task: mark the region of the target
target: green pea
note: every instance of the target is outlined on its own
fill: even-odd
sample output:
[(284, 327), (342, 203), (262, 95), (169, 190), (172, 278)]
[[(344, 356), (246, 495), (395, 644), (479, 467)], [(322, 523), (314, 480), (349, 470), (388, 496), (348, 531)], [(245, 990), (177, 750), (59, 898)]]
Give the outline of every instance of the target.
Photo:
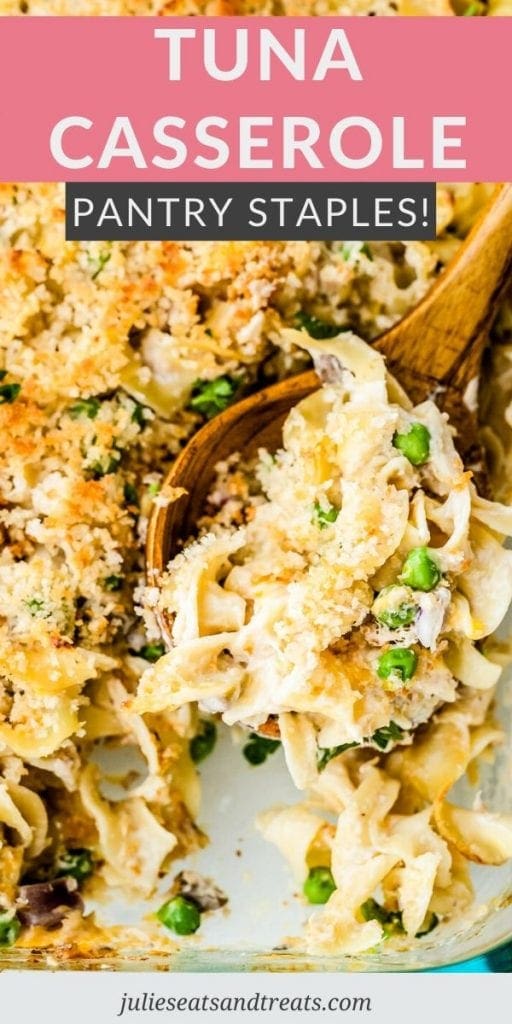
[(159, 642), (152, 643), (149, 643), (143, 646), (138, 653), (139, 656), (152, 663), (154, 663), (159, 660), (159, 658), (163, 656), (165, 652), (165, 647), (163, 643)]
[(12, 912), (0, 912), (0, 947), (12, 946), (16, 942), (21, 930), (21, 926), (17, 917), (12, 915)]
[[(393, 630), (410, 625), (416, 617), (418, 609), (415, 603), (404, 601), (394, 606), (390, 602), (390, 606), (383, 608), (375, 614), (376, 620)], [(402, 589), (394, 585), (390, 585), (382, 590), (378, 596), (379, 600), (389, 595), (392, 599), (393, 592)]]
[(70, 876), (81, 882), (91, 875), (93, 871), (93, 859), (90, 851), (83, 848), (69, 849), (61, 855), (57, 862), (57, 876)]
[(414, 605), (401, 604), (395, 609), (383, 610), (377, 617), (378, 621), (393, 630), (410, 625), (415, 619), (417, 612), (417, 607)]
[(413, 423), (410, 428), (406, 433), (395, 432), (393, 439), (393, 444), (408, 460), (413, 466), (420, 466), (427, 462), (430, 456), (430, 432), (422, 423)]
[(417, 656), (413, 649), (405, 648), (395, 647), (382, 654), (379, 659), (377, 665), (377, 674), (381, 679), (397, 678), (402, 682), (409, 680), (414, 674), (416, 670), (418, 661)]
[(311, 868), (303, 887), (303, 893), (310, 904), (326, 904), (336, 887), (331, 871), (328, 867), (319, 866)]
[(422, 546), (412, 549), (409, 553), (404, 563), (400, 577), (401, 581), (413, 589), (428, 592), (435, 588), (441, 579), (441, 572), (435, 560), (429, 553), (427, 547)]
[(201, 917), (200, 912), (196, 904), (182, 896), (176, 896), (163, 904), (158, 911), (156, 916), (162, 924), (169, 929), (179, 935), (189, 935), (195, 933), (199, 928), (201, 921)]
[(201, 729), (191, 740), (189, 744), (189, 750), (192, 761), (197, 764), (201, 762), (210, 755), (214, 748), (216, 742), (217, 732), (214, 721), (204, 720), (201, 723)]

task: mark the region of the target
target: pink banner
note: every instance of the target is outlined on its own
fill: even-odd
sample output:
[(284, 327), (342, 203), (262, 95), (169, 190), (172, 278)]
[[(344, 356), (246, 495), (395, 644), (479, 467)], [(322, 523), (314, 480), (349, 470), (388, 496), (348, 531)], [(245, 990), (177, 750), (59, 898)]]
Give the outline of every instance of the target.
[(510, 180), (512, 176), (512, 138), (506, 106), (510, 92), (511, 18), (0, 18), (0, 180), (133, 181), (347, 181)]

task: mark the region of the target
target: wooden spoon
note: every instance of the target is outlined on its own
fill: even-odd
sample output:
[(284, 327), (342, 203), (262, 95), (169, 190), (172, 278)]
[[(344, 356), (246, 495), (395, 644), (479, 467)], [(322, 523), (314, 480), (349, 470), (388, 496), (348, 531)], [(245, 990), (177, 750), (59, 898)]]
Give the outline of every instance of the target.
[[(447, 411), (457, 431), (457, 444), (466, 464), (480, 472), (483, 468), (481, 451), (478, 442), (476, 417), (464, 402), (466, 388), (478, 377), (483, 352), (499, 298), (512, 270), (512, 184), (498, 185), (489, 204), (452, 261), (426, 296), (406, 317), (374, 342), (375, 347), (386, 356), (388, 368), (403, 386), (415, 404), (431, 397)], [(146, 554), (148, 582), (154, 584), (182, 543), (194, 534), (197, 522), (203, 513), (217, 463), (236, 451), (250, 459), (262, 446), (274, 452), (281, 442), (282, 425), (291, 408), (321, 385), (315, 371), (309, 371), (267, 388), (232, 406), (204, 426), (191, 440), (174, 463), (165, 482), (166, 486), (184, 488), (187, 493), (170, 504), (155, 507), (149, 523)], [(165, 641), (172, 646), (169, 621), (160, 615), (160, 625)]]

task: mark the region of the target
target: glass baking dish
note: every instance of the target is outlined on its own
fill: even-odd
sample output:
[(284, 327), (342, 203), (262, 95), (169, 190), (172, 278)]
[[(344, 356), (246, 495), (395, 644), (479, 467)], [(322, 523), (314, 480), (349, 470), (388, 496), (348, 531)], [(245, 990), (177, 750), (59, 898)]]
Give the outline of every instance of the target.
[[(201, 766), (202, 808), (198, 821), (211, 840), (200, 852), (172, 865), (170, 877), (185, 866), (212, 878), (229, 896), (229, 907), (204, 917), (199, 933), (165, 949), (131, 948), (113, 953), (96, 950), (88, 956), (42, 954), (20, 949), (0, 952), (0, 968), (85, 969), (198, 971), (411, 971), (440, 969), (478, 957), (467, 970), (512, 970), (512, 948), (503, 948), (512, 937), (512, 861), (500, 868), (473, 866), (473, 876), (477, 902), (482, 905), (481, 916), (461, 932), (460, 925), (439, 938), (435, 930), (409, 951), (396, 952), (384, 943), (377, 952), (351, 957), (316, 958), (305, 954), (296, 938), (309, 911), (296, 896), (297, 888), (279, 852), (259, 835), (254, 826), (255, 815), (273, 804), (301, 799), (288, 776), (280, 750), (259, 767), (248, 766), (230, 732), (221, 729), (218, 743), (211, 757)], [(512, 745), (512, 667), (505, 669), (498, 690), (497, 715), (507, 737), (491, 762), (480, 765), (476, 786), (464, 780), (453, 790), (457, 801), (470, 805), (478, 792), (490, 810), (511, 811)], [(112, 893), (108, 901), (96, 904), (101, 921), (137, 927), (143, 918), (150, 920), (168, 891), (170, 878), (162, 880), (162, 890), (146, 902), (132, 901), (121, 893)], [(499, 632), (503, 638), (509, 634), (512, 621), (511, 613)], [(489, 960), (484, 957), (492, 951), (496, 953)], [(294, 935), (296, 944), (287, 942)]]

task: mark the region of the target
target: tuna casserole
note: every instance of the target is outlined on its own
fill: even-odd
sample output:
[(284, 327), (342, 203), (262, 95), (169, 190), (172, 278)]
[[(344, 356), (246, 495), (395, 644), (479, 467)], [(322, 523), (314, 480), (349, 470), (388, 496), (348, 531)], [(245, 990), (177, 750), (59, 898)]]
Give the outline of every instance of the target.
[[(489, 711), (499, 669), (477, 649), (502, 617), (510, 596), (511, 557), (500, 545), (510, 527), (508, 511), (478, 498), (454, 451), (450, 429), (432, 404), (412, 411), (388, 394), (381, 361), (342, 327), (371, 339), (413, 306), (454, 251), (488, 192), (483, 185), (439, 188), (439, 239), (432, 243), (197, 243), (63, 244), (63, 193), (58, 186), (2, 186), (2, 369), (0, 417), (3, 438), (0, 582), (2, 686), (0, 712), (0, 901), (3, 944), (60, 947), (98, 942), (92, 917), (83, 918), (83, 899), (98, 882), (151, 898), (161, 875), (173, 877), (172, 861), (203, 846), (196, 765), (214, 742), (211, 713), (254, 730), (271, 713), (278, 718), (290, 771), (309, 802), (269, 811), (258, 827), (287, 854), (313, 900), (331, 898), (307, 929), (309, 949), (366, 949), (391, 931), (411, 936), (472, 902), (466, 857), (498, 863), (511, 853), (510, 824), (485, 812), (464, 812), (443, 800), (450, 785), (474, 757), (502, 738)], [(166, 656), (154, 619), (155, 591), (143, 587), (145, 531), (153, 504), (169, 500), (160, 484), (175, 454), (202, 422), (253, 388), (303, 368), (311, 350), (326, 345), (348, 358), (349, 339), (363, 351), (361, 373), (345, 374), (289, 417), (284, 452), (275, 463), (265, 455), (258, 471), (262, 491), (249, 501), (254, 517), (242, 531), (216, 526), (174, 566), (161, 598), (177, 606), (184, 579), (190, 615), (176, 617), (177, 650)], [(107, 797), (96, 749), (137, 746), (146, 771), (116, 801)], [(250, 655), (255, 622), (267, 644), (273, 621), (280, 627), (273, 690), (257, 691), (269, 649)], [(417, 467), (391, 442), (417, 423), (428, 433), (429, 459)], [(433, 556), (435, 587), (419, 589), (403, 567), (414, 549)], [(487, 429), (503, 501), (509, 448), (503, 422)], [(265, 581), (246, 627), (247, 588), (259, 587), (264, 552), (285, 562), (285, 577)], [(220, 645), (230, 666), (196, 685), (199, 651)], [(507, 408), (507, 307), (498, 326), (499, 407)], [(200, 628), (191, 608), (200, 574), (211, 578), (211, 605)], [(283, 501), (294, 509), (292, 544), (270, 528)], [(167, 666), (194, 647), (195, 690)], [(241, 468), (227, 467), (236, 506), (245, 486)], [(266, 755), (255, 732), (249, 734), (252, 763)], [(339, 414), (348, 427), (347, 451), (333, 424)], [(307, 567), (305, 586), (294, 594), (294, 576)], [(237, 676), (243, 661), (251, 669), (242, 687)], [(322, 589), (324, 614), (317, 618), (317, 587)], [(310, 447), (322, 452), (321, 477)], [(290, 593), (283, 603), (283, 579), (290, 578)], [(382, 498), (393, 513), (381, 518)], [(439, 749), (451, 755), (439, 765)]]
[[(467, 861), (499, 865), (512, 855), (512, 818), (456, 807), (445, 796), (473, 760), (500, 739), (489, 709), (501, 669), (476, 646), (500, 625), (512, 598), (512, 554), (501, 543), (512, 531), (512, 508), (480, 498), (456, 451), (449, 423), (431, 400), (413, 408), (386, 372), (383, 358), (349, 331), (329, 341), (305, 340), (302, 332), (284, 329), (286, 340), (309, 349), (328, 381), (293, 409), (283, 427), (283, 447), (273, 454), (262, 450), (255, 468), (223, 464), (209, 501), (219, 512), (205, 521), (202, 534), (173, 559), (158, 588), (147, 587), (145, 602), (172, 621), (172, 649), (143, 674), (132, 707), (142, 715), (198, 703), (199, 710), (255, 732), (252, 742), (261, 748), (260, 730), (280, 738), (292, 780), (309, 798), (303, 805), (271, 808), (260, 817), (259, 828), (288, 859), (310, 902), (327, 904), (307, 922), (307, 949), (314, 953), (359, 953), (393, 934), (415, 939), (467, 909), (472, 900)], [(240, 501), (236, 508), (237, 475)]]
[[(346, 371), (290, 418), (282, 456), (263, 457), (254, 479), (240, 466), (220, 467), (219, 490), (231, 487), (233, 519), (224, 507), (201, 541), (173, 565), (161, 597), (144, 586), (144, 539), (153, 504), (170, 500), (160, 485), (175, 455), (205, 420), (251, 390), (305, 368), (315, 342), (349, 346), (349, 330), (370, 341), (415, 304), (456, 251), (489, 191), (482, 184), (438, 188), (439, 237), (433, 243), (64, 243), (64, 191), (57, 185), (2, 185), (0, 209), (2, 269), (0, 423), (2, 433), (0, 527), (0, 946), (83, 950), (118, 941), (99, 931), (83, 904), (99, 885), (145, 896), (153, 913), (158, 880), (174, 877), (173, 861), (204, 847), (197, 765), (211, 749), (219, 716), (246, 738), (252, 764), (265, 757), (279, 739), (260, 740), (255, 729), (272, 714), (303, 803), (268, 810), (257, 827), (288, 856), (308, 902), (325, 904), (307, 926), (309, 949), (348, 952), (411, 939), (462, 912), (472, 901), (468, 860), (500, 863), (512, 853), (511, 823), (480, 808), (466, 812), (445, 799), (448, 789), (474, 759), (502, 739), (490, 707), (499, 669), (481, 650), (508, 604), (511, 568), (501, 540), (510, 529), (509, 511), (479, 499), (455, 454), (450, 430), (433, 405), (413, 411), (398, 401), (364, 347), (364, 373)], [(509, 501), (510, 306), (504, 305), (497, 331), (492, 403), (483, 402), (497, 498)], [(156, 600), (174, 606), (185, 567), (198, 578), (214, 559), (211, 606), (203, 623), (176, 618), (177, 648), (166, 656), (154, 617)], [(252, 13), (256, 7), (120, 3), (2, 2), (1, 14)], [(183, 871), (160, 915), (160, 933), (190, 934), (226, 897)], [(354, 430), (368, 401), (378, 409), (379, 437), (365, 425), (365, 444), (394, 515), (384, 523), (357, 457), (344, 453), (329, 412), (338, 408)], [(169, 661), (189, 644), (218, 647), (221, 626), (231, 679), (203, 676), (207, 695), (169, 683)], [(258, 666), (248, 637), (256, 616), (269, 634), (268, 609), (280, 627), (278, 651), (295, 644), (297, 675), (292, 677), (279, 656), (272, 695), (258, 693)], [(283, 602), (266, 579), (249, 618), (246, 588), (261, 576), (261, 544), (285, 559), (291, 587), (299, 566), (307, 568), (310, 590)], [(112, 799), (105, 784), (114, 778), (98, 766), (98, 748), (113, 750), (136, 747), (145, 770)], [(416, 467), (392, 441), (420, 424), (428, 434), (429, 458)], [(286, 13), (397, 13), (395, 3), (376, 4), (286, 6)], [(269, 529), (285, 493), (298, 509), (290, 547)], [(431, 589), (418, 588), (405, 569), (410, 551), (421, 551), (437, 581)], [(308, 476), (312, 434), (322, 445), (332, 478)], [(320, 621), (310, 606), (315, 585), (325, 588), (325, 614)], [(383, 526), (371, 551), (363, 523)], [(502, 5), (479, 3), (477, 13), (506, 13)], [(447, 4), (421, 5), (421, 13), (449, 13)], [(342, 705), (331, 696), (325, 678), (347, 695)], [(304, 680), (316, 674), (323, 682), (307, 696)], [(243, 686), (234, 678), (242, 663), (251, 669)], [(370, 683), (358, 698), (353, 676)]]

